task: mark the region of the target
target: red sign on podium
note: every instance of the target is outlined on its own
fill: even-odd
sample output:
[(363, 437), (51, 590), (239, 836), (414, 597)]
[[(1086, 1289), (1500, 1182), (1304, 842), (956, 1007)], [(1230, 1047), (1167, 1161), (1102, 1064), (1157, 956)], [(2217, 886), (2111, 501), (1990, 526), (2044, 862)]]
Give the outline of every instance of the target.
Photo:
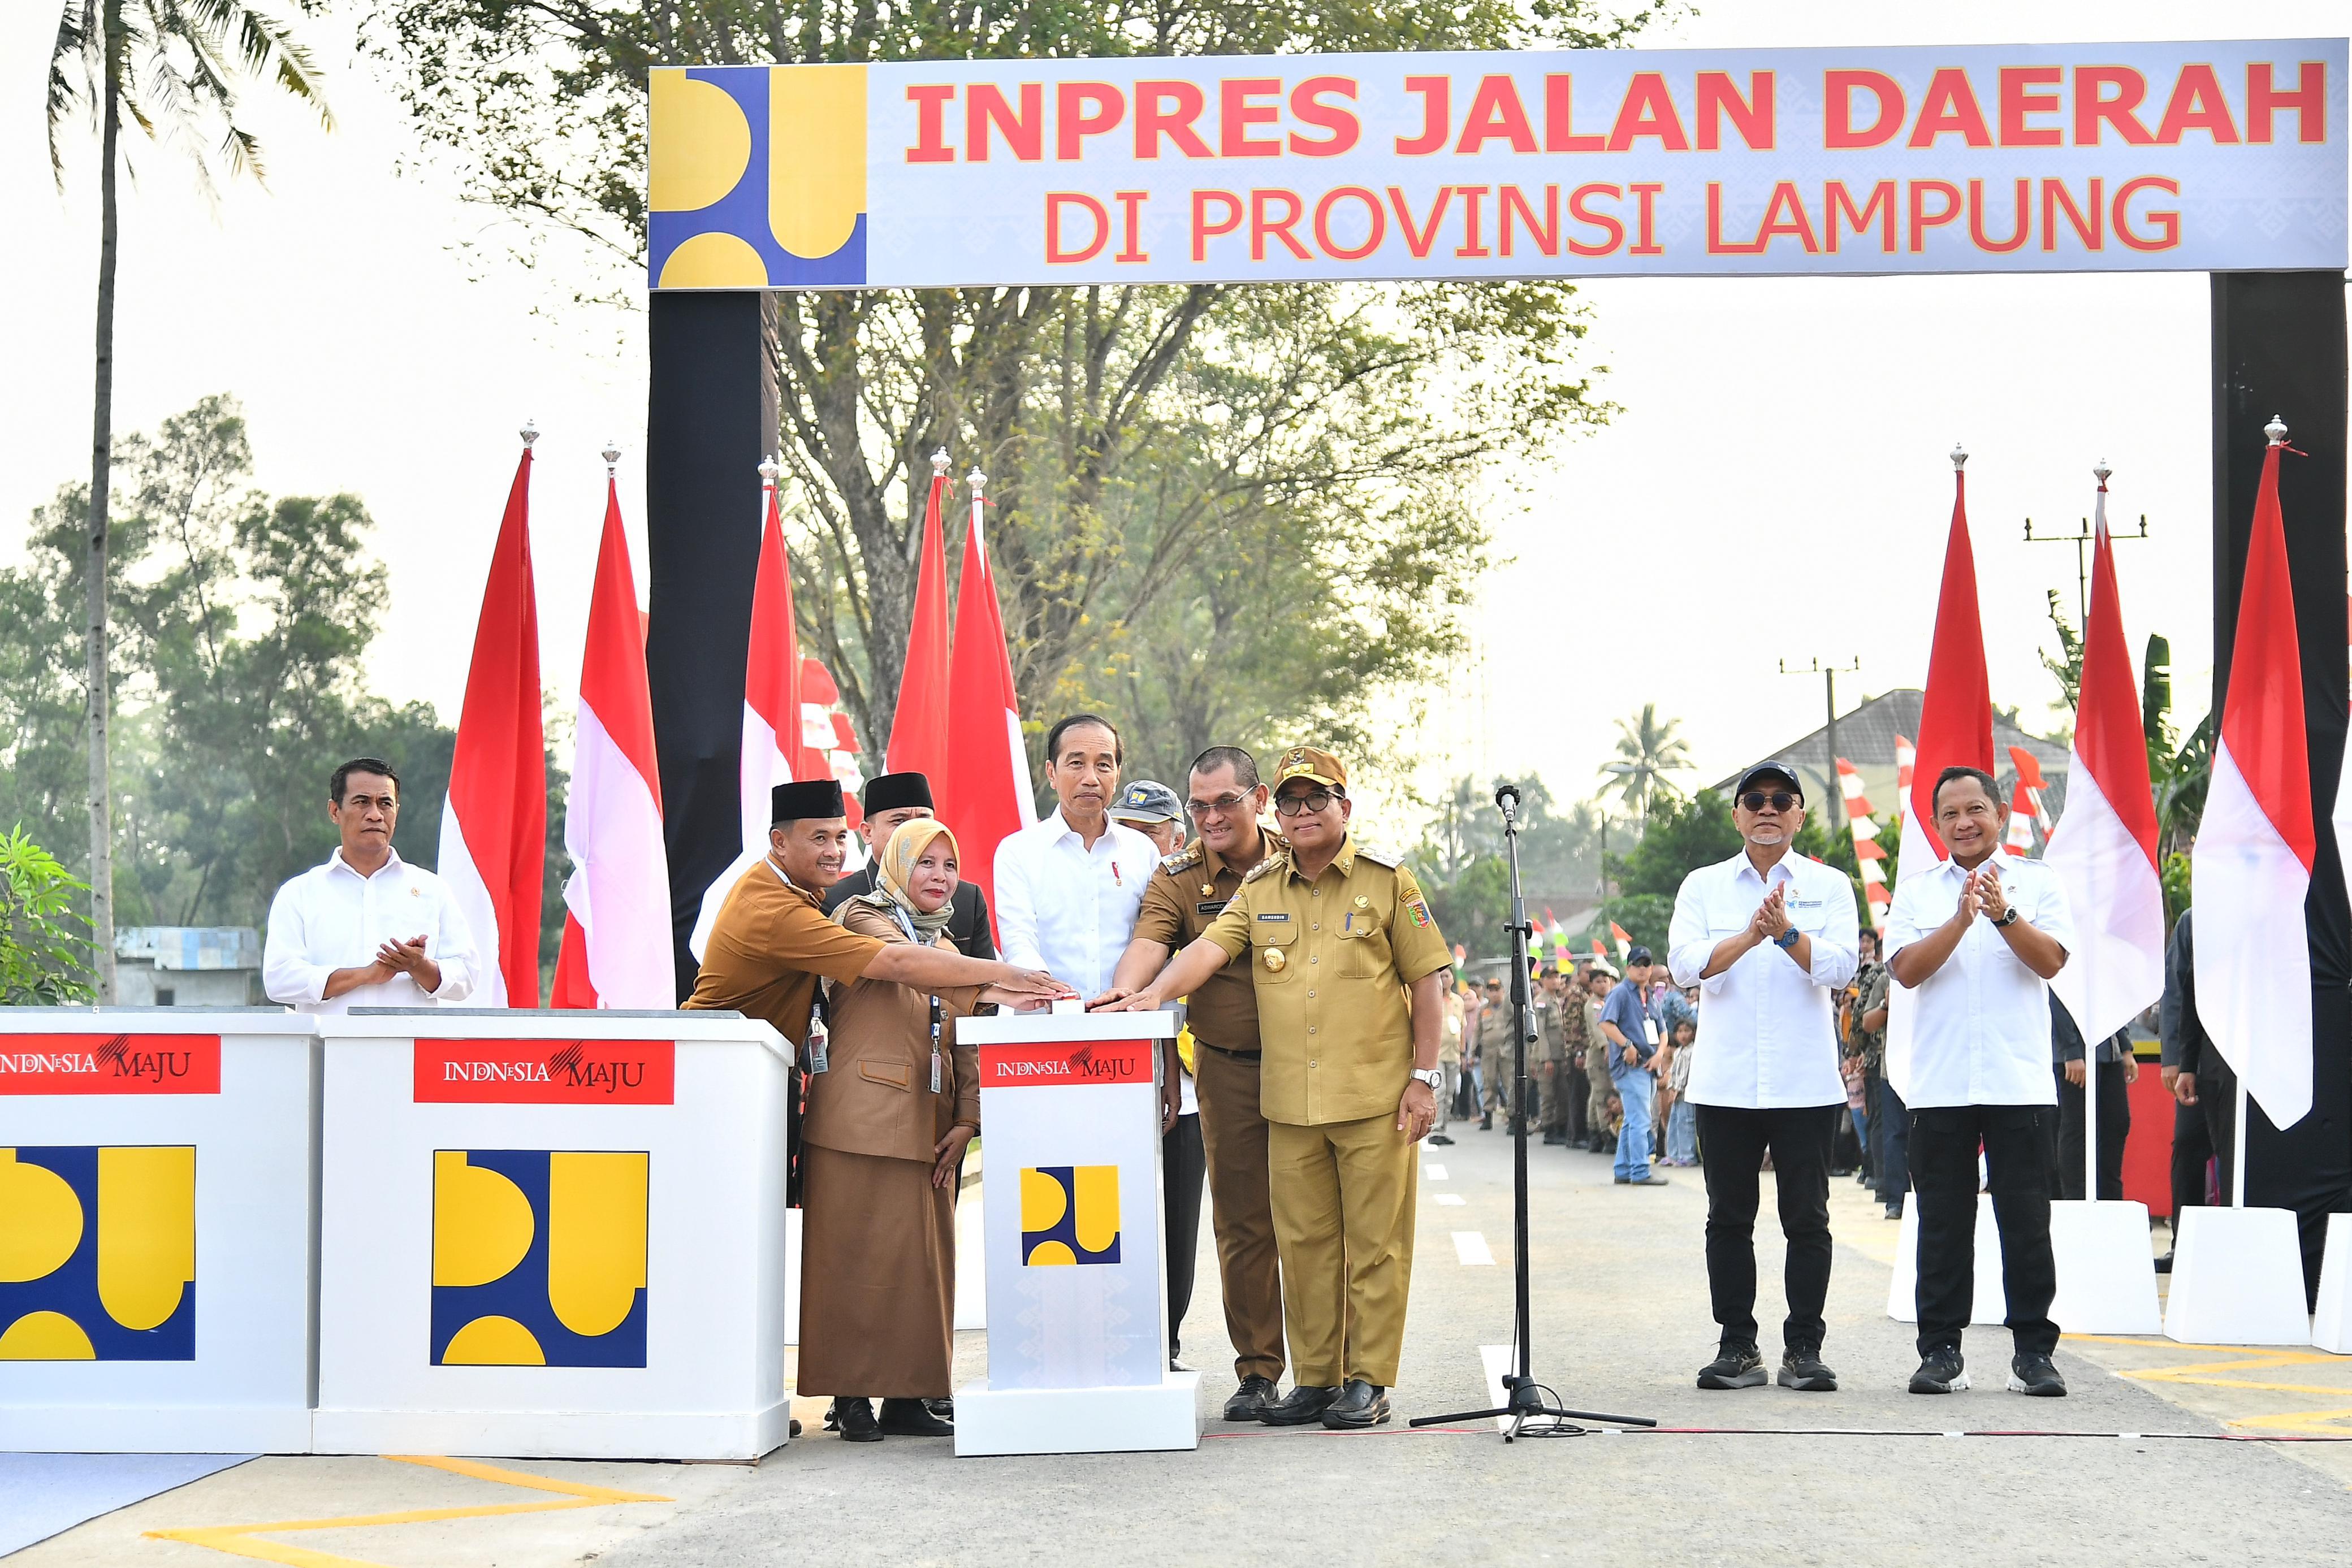
[(217, 1034), (0, 1034), (0, 1095), (114, 1094), (215, 1094), (220, 1092), (221, 1039)]
[(979, 1055), (982, 1088), (1148, 1084), (1154, 1081), (1153, 1056), (1157, 1042), (1148, 1040), (1097, 1040), (1079, 1041), (1043, 1041), (982, 1045)]
[(675, 1041), (667, 1040), (629, 1040), (497, 1039), (419, 1039), (414, 1042), (413, 1103), (420, 1103), (601, 1104), (667, 1105), (674, 1102)]

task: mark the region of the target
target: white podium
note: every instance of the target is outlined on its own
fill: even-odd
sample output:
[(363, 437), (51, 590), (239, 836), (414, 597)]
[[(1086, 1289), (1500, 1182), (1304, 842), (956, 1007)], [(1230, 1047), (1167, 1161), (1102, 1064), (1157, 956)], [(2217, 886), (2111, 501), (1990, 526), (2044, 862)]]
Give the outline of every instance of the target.
[(2164, 1328), (2166, 1336), (2183, 1343), (2219, 1344), (2307, 1344), (2312, 1343), (2312, 1322), (2306, 1311), (2296, 1217), (2292, 1210), (2272, 1207), (2220, 1207), (2198, 1206), (2180, 1211)]
[(275, 1009), (8, 1009), (0, 1022), (0, 1450), (306, 1452), (310, 1443), (314, 1144), (312, 1109), (319, 1071), (310, 1019)]
[(785, 1442), (789, 1416), (782, 1367), (786, 1333), (785, 1122), (790, 1047), (767, 1025), (727, 1013), (471, 1012), (455, 1009), (371, 1011), (317, 1020), (325, 1051), (316, 1452), (426, 1452), (541, 1458), (751, 1459)]
[(1161, 1042), (1176, 1031), (1172, 1014), (1055, 1011), (967, 1019), (958, 1025), (958, 1042), (978, 1046), (982, 1103), (988, 1378), (956, 1390), (955, 1452), (960, 1456), (1193, 1449), (1200, 1440), (1196, 1374), (1169, 1371), (1158, 1074)]
[(2352, 1354), (2352, 1214), (2329, 1215), (2312, 1339), (2314, 1346), (2338, 1354)]

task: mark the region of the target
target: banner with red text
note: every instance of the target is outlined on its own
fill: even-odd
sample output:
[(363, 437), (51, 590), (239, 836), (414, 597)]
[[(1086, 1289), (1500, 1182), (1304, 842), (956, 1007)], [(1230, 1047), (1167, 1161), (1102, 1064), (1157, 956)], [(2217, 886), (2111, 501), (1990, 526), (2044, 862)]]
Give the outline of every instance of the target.
[(2346, 39), (2116, 44), (1358, 55), (674, 68), (651, 72), (649, 280), (656, 289), (971, 286), (1307, 279), (2338, 268), (2347, 265)]

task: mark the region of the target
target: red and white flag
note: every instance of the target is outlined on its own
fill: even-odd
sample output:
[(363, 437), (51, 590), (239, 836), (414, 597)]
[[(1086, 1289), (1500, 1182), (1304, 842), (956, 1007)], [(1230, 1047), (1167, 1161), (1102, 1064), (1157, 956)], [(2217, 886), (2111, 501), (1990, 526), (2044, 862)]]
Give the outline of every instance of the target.
[[(2105, 507), (2108, 469), (2098, 467), (2094, 566), (2064, 816), (2045, 841), (2044, 859), (2067, 894), (2077, 946), (2051, 984), (2088, 1040), (2103, 1040), (2126, 1026), (2163, 994), (2166, 927), (2158, 858), (2158, 839), (2139, 696), (2123, 623)], [(2031, 782), (2022, 772), (2032, 755), (2012, 747), (2021, 768), (2021, 785), (2039, 785), (2038, 767)]]
[(658, 769), (641, 620), (612, 466), (618, 454), (608, 449), (608, 495), (587, 625), (564, 837), (574, 869), (564, 888), (567, 915), (552, 1001), (554, 1007), (667, 1010), (678, 1003)]
[(534, 432), (529, 429), (501, 522), (484, 592), (455, 747), (438, 847), (437, 871), (462, 912), (479, 954), (494, 956), (470, 1001), (482, 1009), (539, 1006), (539, 964), (546, 830), (545, 753), (528, 499)]
[(1019, 706), (997, 591), (985, 546), (982, 513), (985, 476), (975, 468), (968, 476), (971, 490), (970, 524), (959, 587), (950, 680), (949, 749), (955, 761), (944, 790), (933, 783), (938, 813), (959, 841), (962, 879), (979, 884), (994, 912), (993, 867), (997, 848), (1003, 840), (1035, 821), (1034, 800), (1020, 725)]
[[(1898, 880), (1904, 867), (1925, 866), (1925, 856), (1943, 861), (1948, 853), (1934, 829), (1934, 787), (1938, 776), (1949, 766), (1972, 766), (1991, 776), (1995, 766), (1992, 716), (1972, 549), (1965, 510), (1965, 452), (1956, 446), (1951, 455), (1955, 471), (1955, 495), (1920, 721), (1920, 731), (1905, 793), (1903, 826), (1898, 852)], [(1904, 743), (1898, 736), (1898, 770)]]
[(2305, 903), (2316, 851), (2297, 631), (2277, 487), (2278, 465), (2286, 427), (2273, 419), (2245, 563), (2225, 705), (2201, 822), (2192, 854), (2192, 900), (2197, 912), (2195, 955), (2198, 1012), (2216, 1045), (2276, 1126), (2290, 1127), (2310, 1112), (2313, 1095), (2311, 988)]
[(919, 772), (927, 777), (935, 794), (944, 788), (949, 771), (949, 691), (950, 643), (941, 503), (947, 487), (948, 454), (943, 447), (931, 456), (933, 474), (925, 511), (916, 591), (896, 708), (886, 754), (886, 771)]
[(1612, 920), (1610, 924), (1611, 937), (1617, 949), (1621, 962), (1629, 962), (1632, 942), (1629, 934)]
[(688, 947), (699, 960), (722, 904), (742, 874), (768, 853), (772, 787), (817, 774), (803, 773), (803, 661), (798, 649), (788, 558), (783, 542), (776, 483), (780, 469), (772, 458), (761, 465), (765, 499), (761, 540), (755, 573), (749, 638), (739, 773), (741, 847), (738, 858), (706, 889)]
[(1882, 831), (1874, 820), (1874, 808), (1865, 796), (1859, 771), (1847, 758), (1835, 758), (1839, 782), (1846, 810), (1846, 816), (1873, 928), (1883, 928), (1891, 895), (1885, 874), (1886, 850), (1878, 841)]
[(1866, 797), (1864, 783), (1858, 769), (1847, 759), (1841, 757), (1834, 759), (1837, 779), (1845, 813), (1849, 818), (1866, 817), (1874, 813), (1874, 809)]
[(2009, 854), (2021, 859), (2031, 859), (2033, 847), (2034, 814), (2031, 791), (2021, 779), (2013, 786), (2010, 819), (2002, 847)]

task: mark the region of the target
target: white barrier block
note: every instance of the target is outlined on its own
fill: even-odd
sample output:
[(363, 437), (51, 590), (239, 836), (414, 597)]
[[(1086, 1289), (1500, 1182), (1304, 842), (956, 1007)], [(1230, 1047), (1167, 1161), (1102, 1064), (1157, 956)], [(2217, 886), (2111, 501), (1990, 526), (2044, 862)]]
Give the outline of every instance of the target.
[[(1980, 1193), (1978, 1197), (1971, 1323), (2000, 1324), (2006, 1318), (2005, 1282), (1998, 1231), (1990, 1195)], [(1892, 1320), (1916, 1322), (1917, 1194), (1906, 1193), (1896, 1256), (1889, 1289), (1887, 1312)]]
[(2312, 1325), (2306, 1315), (2296, 1218), (2292, 1210), (2268, 1207), (2227, 1208), (2199, 1206), (2188, 1208), (2177, 1217), (2179, 1227), (2164, 1328), (2166, 1336), (2184, 1343), (2219, 1344), (2310, 1344)]
[(2052, 1204), (2051, 1230), (2057, 1286), (2050, 1315), (2065, 1333), (2152, 1334), (2160, 1332), (2162, 1320), (2149, 1239), (2149, 1221), (2146, 1205), (2129, 1201), (2058, 1201)]
[(984, 1330), (987, 1325), (983, 1181), (964, 1191), (956, 1209), (956, 1271), (952, 1326), (956, 1330)]
[(2329, 1218), (2312, 1342), (2315, 1347), (2339, 1354), (2352, 1354), (2352, 1214), (2333, 1214)]

